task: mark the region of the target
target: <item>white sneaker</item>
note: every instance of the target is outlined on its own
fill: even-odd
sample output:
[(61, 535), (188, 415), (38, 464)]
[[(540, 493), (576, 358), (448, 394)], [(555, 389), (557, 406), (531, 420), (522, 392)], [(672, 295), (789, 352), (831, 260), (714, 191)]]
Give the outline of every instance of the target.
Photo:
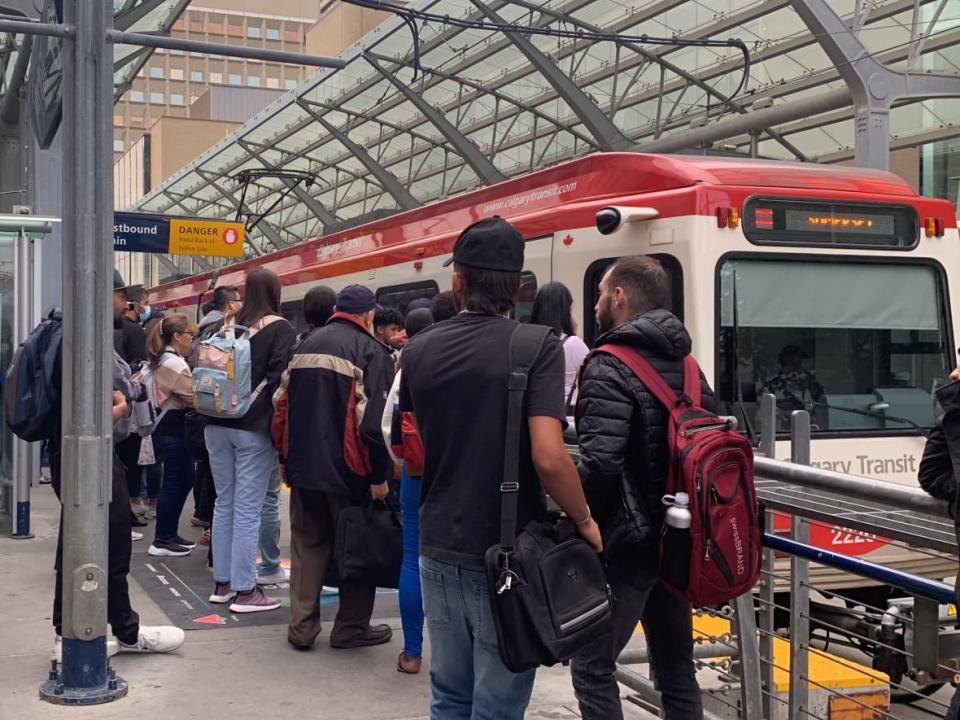
[[(62, 637), (58, 635), (55, 638), (55, 642), (53, 650), (51, 654), (51, 658), (56, 660), (58, 663), (62, 663)], [(120, 648), (118, 641), (112, 636), (108, 636), (107, 641), (107, 654), (109, 658), (115, 655), (119, 652)]]
[(258, 585), (275, 585), (281, 583), (288, 582), (290, 578), (290, 573), (288, 569), (280, 567), (276, 571), (266, 574), (258, 573), (257, 576), (256, 581)]
[(326, 586), (322, 586), (321, 596), (326, 596), (339, 595), (339, 590), (335, 587)]
[(142, 533), (135, 531), (131, 530), (131, 540), (134, 541), (138, 541), (142, 540), (144, 536)]
[(119, 643), (119, 648), (125, 651), (160, 653), (172, 652), (182, 646), (185, 640), (185, 632), (180, 628), (173, 626), (140, 626), (137, 643), (130, 645)]

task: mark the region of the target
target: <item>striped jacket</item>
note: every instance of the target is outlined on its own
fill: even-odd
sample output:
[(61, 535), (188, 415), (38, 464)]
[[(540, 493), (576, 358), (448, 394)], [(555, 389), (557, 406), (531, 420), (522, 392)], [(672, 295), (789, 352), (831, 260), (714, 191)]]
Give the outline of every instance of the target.
[(369, 485), (386, 481), (392, 476), (393, 462), (386, 447), (380, 427), (385, 401), (393, 380), (394, 366), (388, 349), (373, 337), (353, 316), (336, 313), (326, 326), (312, 333), (296, 348), (274, 402), (276, 409), (273, 434), (285, 463), (287, 480), (292, 487), (348, 496), (357, 501), (365, 500)]

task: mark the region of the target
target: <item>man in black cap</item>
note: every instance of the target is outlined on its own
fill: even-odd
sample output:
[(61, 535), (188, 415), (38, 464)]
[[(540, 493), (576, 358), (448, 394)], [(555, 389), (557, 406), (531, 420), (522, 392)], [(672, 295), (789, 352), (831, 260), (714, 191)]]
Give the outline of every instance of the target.
[[(524, 258), (524, 240), (517, 230), (499, 217), (483, 219), (464, 230), (454, 245), (452, 288), (464, 312), (421, 332), (408, 344), (401, 357), (400, 410), (413, 413), (425, 450), (420, 512), (421, 581), (431, 644), (431, 720), (482, 718), (522, 719), (533, 688), (534, 670), (514, 675), (500, 660), (483, 561), (486, 550), (500, 539), (500, 487), (503, 477), (510, 338), (517, 323), (508, 317), (515, 305)], [(564, 357), (559, 339), (550, 334), (529, 371), (525, 402), (527, 420), (522, 437), (519, 473), (518, 528), (545, 513), (544, 489), (575, 522), (581, 534), (599, 551), (601, 547), (599, 530), (591, 517), (575, 467), (563, 445), (564, 395)]]
[[(385, 401), (393, 379), (393, 363), (388, 349), (369, 332), (378, 306), (373, 292), (360, 285), (349, 285), (336, 296), (336, 311), (325, 326), (305, 337), (290, 361), (286, 388), (288, 404), (288, 443), (285, 457), (281, 457), (291, 489), (291, 600), (288, 640), (296, 649), (310, 649), (321, 629), (319, 599), (330, 561), (339, 513), (343, 508), (385, 498), (394, 467), (379, 428)], [(333, 648), (352, 648), (389, 642), (392, 632), (388, 625), (370, 626), (376, 587), (340, 582), (340, 604), (329, 642)]]

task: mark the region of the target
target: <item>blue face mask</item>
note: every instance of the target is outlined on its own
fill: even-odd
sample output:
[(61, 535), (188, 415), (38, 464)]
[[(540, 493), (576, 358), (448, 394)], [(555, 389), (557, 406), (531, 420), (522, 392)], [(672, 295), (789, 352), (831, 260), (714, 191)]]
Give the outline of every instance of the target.
[(141, 322), (146, 322), (151, 316), (152, 312), (151, 308), (148, 304), (141, 312), (139, 316)]

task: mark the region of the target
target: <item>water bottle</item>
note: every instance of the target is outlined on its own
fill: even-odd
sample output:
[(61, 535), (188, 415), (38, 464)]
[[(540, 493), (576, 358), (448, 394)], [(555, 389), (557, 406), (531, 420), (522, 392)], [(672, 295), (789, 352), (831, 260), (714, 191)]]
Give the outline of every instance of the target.
[(664, 496), (663, 502), (669, 506), (665, 516), (664, 524), (660, 573), (663, 580), (678, 590), (686, 590), (689, 579), (689, 568), (691, 549), (691, 540), (690, 529), (692, 516), (689, 507), (689, 498), (687, 493), (679, 492), (672, 496)]

